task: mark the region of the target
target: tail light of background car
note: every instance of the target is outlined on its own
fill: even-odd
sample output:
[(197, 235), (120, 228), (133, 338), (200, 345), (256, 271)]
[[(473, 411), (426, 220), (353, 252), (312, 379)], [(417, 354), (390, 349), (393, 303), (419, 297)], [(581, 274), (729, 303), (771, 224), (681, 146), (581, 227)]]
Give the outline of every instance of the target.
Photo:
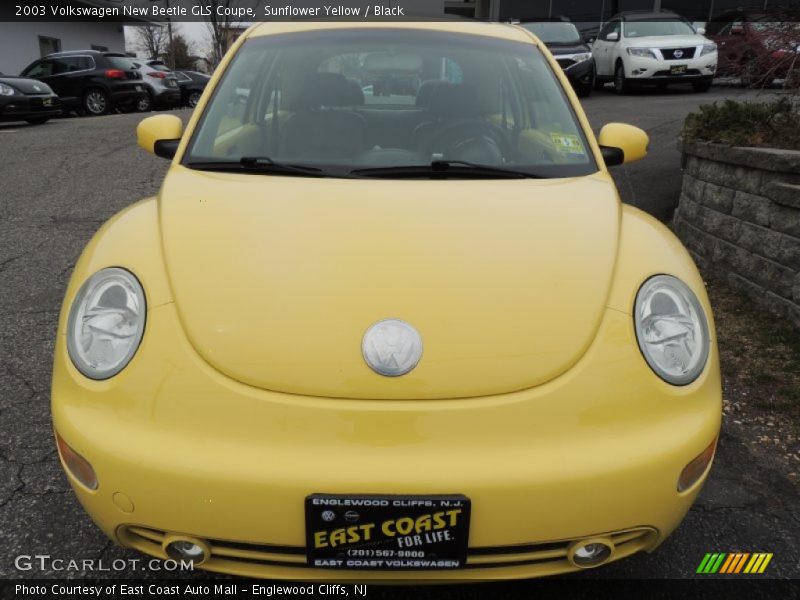
[(125, 79), (126, 75), (125, 71), (118, 69), (108, 69), (104, 72), (106, 77), (112, 79)]
[(153, 78), (164, 79), (167, 77), (166, 73), (158, 71), (153, 71), (146, 73)]

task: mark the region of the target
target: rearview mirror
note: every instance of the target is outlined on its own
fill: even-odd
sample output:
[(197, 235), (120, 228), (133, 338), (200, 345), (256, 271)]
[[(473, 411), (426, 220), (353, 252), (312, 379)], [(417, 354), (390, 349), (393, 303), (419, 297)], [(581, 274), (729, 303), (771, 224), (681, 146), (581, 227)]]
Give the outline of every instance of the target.
[(625, 163), (633, 162), (646, 157), (649, 141), (648, 135), (641, 128), (621, 123), (609, 123), (602, 128), (597, 138), (607, 167)]
[(619, 33), (617, 32), (611, 32), (607, 34), (605, 39), (608, 41), (617, 41), (619, 38)]
[(137, 143), (143, 149), (162, 158), (171, 159), (175, 157), (183, 131), (183, 123), (179, 117), (172, 115), (157, 115), (142, 120), (137, 127)]

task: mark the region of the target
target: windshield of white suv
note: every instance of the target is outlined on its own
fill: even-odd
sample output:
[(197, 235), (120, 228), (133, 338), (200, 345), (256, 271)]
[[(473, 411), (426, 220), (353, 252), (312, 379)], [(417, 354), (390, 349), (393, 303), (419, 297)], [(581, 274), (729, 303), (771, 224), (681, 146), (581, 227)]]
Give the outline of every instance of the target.
[(696, 33), (689, 23), (678, 20), (664, 20), (662, 21), (627, 21), (623, 22), (623, 36), (629, 38), (633, 38), (678, 35), (695, 35)]
[(520, 26), (530, 31), (546, 44), (578, 44), (582, 43), (579, 32), (573, 23), (561, 22), (531, 22), (527, 23), (521, 23)]
[(296, 175), (297, 168), (341, 175), (381, 169), (386, 177), (396, 167), (419, 167), (459, 162), (459, 168), (492, 167), (479, 172), (483, 177), (502, 176), (501, 169), (530, 177), (563, 177), (593, 173), (598, 170), (585, 137), (562, 88), (540, 50), (535, 45), (480, 36), (404, 29), (334, 29), (248, 38), (227, 69), (193, 135), (182, 163), (190, 167), (214, 169), (241, 163), (251, 172), (261, 168)]

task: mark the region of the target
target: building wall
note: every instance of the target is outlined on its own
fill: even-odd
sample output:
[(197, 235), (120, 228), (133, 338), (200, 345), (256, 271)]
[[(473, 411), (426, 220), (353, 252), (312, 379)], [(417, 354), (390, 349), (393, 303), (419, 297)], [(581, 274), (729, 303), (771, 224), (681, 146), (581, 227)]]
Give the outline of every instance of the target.
[(125, 43), (124, 30), (121, 24), (114, 23), (46, 22), (20, 22), (18, 23), (0, 23), (0, 72), (10, 75), (17, 75), (29, 64), (40, 57), (39, 36), (51, 37), (61, 39), (61, 51), (89, 49), (93, 45), (108, 47), (110, 51), (125, 52)]

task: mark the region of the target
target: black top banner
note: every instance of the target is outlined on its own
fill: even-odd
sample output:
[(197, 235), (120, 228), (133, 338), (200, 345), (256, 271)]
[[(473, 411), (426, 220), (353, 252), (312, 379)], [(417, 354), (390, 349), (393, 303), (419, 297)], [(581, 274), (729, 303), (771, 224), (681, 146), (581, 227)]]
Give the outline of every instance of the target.
[(433, 19), (445, 17), (444, 0), (3, 0), (0, 4), (0, 22), (58, 21), (113, 22), (132, 24), (173, 21), (178, 22), (221, 21), (245, 24), (260, 21), (310, 19), (351, 20)]

